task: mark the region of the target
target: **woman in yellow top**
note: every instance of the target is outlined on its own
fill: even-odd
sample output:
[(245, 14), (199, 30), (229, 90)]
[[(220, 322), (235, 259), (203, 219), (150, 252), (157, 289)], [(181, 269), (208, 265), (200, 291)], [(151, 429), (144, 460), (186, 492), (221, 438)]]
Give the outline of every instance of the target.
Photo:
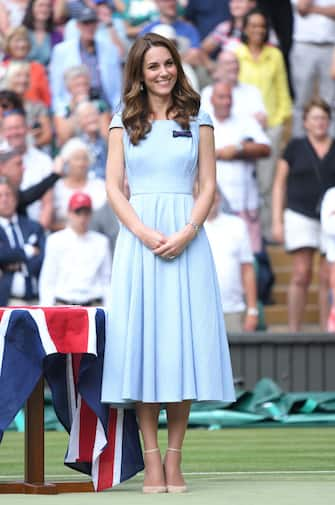
[(282, 132), (283, 124), (291, 115), (292, 107), (286, 71), (283, 56), (279, 49), (268, 44), (269, 30), (269, 21), (262, 10), (254, 8), (245, 16), (243, 28), (242, 43), (235, 49), (240, 65), (239, 81), (256, 86), (261, 92), (267, 113), (267, 132), (272, 144), (272, 153), (270, 157), (257, 163), (257, 175), (260, 193), (263, 199), (263, 205), (261, 211), (261, 218), (264, 235), (266, 239), (271, 240), (271, 194), (276, 164), (279, 154), (279, 149)]

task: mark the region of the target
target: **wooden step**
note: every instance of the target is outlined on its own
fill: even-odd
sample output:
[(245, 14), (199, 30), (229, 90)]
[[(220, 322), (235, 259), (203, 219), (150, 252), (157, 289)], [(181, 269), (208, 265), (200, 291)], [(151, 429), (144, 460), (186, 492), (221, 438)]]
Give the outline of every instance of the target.
[[(287, 305), (287, 299), (288, 285), (280, 285), (276, 282), (272, 291), (272, 298), (275, 304), (282, 304)], [(309, 304), (313, 304), (318, 305), (318, 285), (311, 285), (308, 291), (307, 302)]]
[[(286, 286), (289, 284), (291, 277), (292, 272), (291, 268), (287, 267), (279, 267), (275, 269), (275, 285), (282, 285)], [(318, 273), (317, 269), (313, 269), (312, 279), (311, 283), (314, 284), (318, 285)]]
[[(268, 252), (270, 259), (272, 267), (275, 271), (277, 267), (285, 267), (283, 266), (291, 267), (292, 263), (292, 255), (287, 253), (286, 253), (284, 249), (278, 246), (268, 246)], [(320, 257), (318, 254), (314, 254), (314, 260), (313, 267), (318, 269), (319, 261)]]
[[(288, 324), (287, 305), (273, 305), (271, 306), (265, 306), (265, 320), (267, 325), (271, 325), (278, 324), (284, 325)], [(314, 304), (308, 304), (306, 307), (303, 321), (306, 324), (318, 324), (319, 320), (319, 312), (318, 305)]]

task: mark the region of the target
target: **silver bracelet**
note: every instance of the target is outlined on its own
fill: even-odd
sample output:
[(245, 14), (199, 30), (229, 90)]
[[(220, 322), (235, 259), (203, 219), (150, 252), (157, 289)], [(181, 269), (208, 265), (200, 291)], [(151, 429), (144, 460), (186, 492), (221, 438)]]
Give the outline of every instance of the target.
[(200, 225), (197, 224), (193, 222), (188, 222), (187, 224), (192, 226), (196, 234), (197, 234), (200, 228)]
[(259, 314), (258, 308), (254, 307), (251, 307), (247, 308), (247, 312), (246, 310), (247, 315), (254, 316), (258, 316)]

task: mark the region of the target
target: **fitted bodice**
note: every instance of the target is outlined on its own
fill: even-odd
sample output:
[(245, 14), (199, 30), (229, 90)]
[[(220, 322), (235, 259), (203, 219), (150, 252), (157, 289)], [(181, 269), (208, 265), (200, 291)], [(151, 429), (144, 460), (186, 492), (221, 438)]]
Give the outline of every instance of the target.
[[(207, 113), (201, 112), (195, 119), (190, 122), (190, 128), (186, 132), (175, 120), (156, 120), (152, 122), (152, 130), (136, 145), (132, 144), (125, 130), (123, 139), (126, 171), (131, 195), (146, 193), (192, 193), (193, 186), (197, 173), (199, 138), (199, 128), (200, 124), (213, 125)], [(123, 126), (119, 115), (114, 115), (110, 128)]]

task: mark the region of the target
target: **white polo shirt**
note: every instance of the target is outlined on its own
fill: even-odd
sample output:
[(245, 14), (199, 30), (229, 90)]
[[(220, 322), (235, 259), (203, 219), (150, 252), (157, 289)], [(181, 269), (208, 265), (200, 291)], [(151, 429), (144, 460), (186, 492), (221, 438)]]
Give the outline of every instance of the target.
[(253, 258), (248, 231), (245, 223), (240, 217), (224, 213), (220, 213), (215, 219), (206, 221), (204, 225), (206, 233), (208, 237), (214, 259), (222, 302), (223, 312), (227, 313), (240, 312), (245, 310), (244, 292), (241, 269), (241, 265), (245, 263), (253, 263)]
[[(291, 0), (294, 8), (294, 26), (293, 39), (297, 42), (321, 44), (327, 43), (331, 44), (335, 43), (335, 20), (327, 16), (316, 14), (309, 14), (305, 16), (301, 16), (296, 9), (297, 0)], [(335, 4), (334, 0), (314, 0), (313, 4), (317, 6), (334, 6)]]
[(334, 187), (327, 190), (324, 196), (321, 207), (321, 223), (322, 229), (325, 235), (325, 243), (327, 260), (331, 262), (335, 262), (335, 187)]
[[(230, 204), (231, 208), (236, 212), (247, 210), (254, 210), (258, 208), (259, 204), (259, 195), (255, 171), (255, 161), (245, 159), (227, 161), (221, 160), (217, 160), (216, 164), (217, 172), (217, 183)], [(254, 142), (263, 144), (270, 145), (270, 141), (259, 124), (255, 119), (251, 118), (231, 116), (222, 122), (213, 117), (215, 144), (216, 149), (222, 148), (229, 145), (239, 145), (243, 140), (252, 139)]]

